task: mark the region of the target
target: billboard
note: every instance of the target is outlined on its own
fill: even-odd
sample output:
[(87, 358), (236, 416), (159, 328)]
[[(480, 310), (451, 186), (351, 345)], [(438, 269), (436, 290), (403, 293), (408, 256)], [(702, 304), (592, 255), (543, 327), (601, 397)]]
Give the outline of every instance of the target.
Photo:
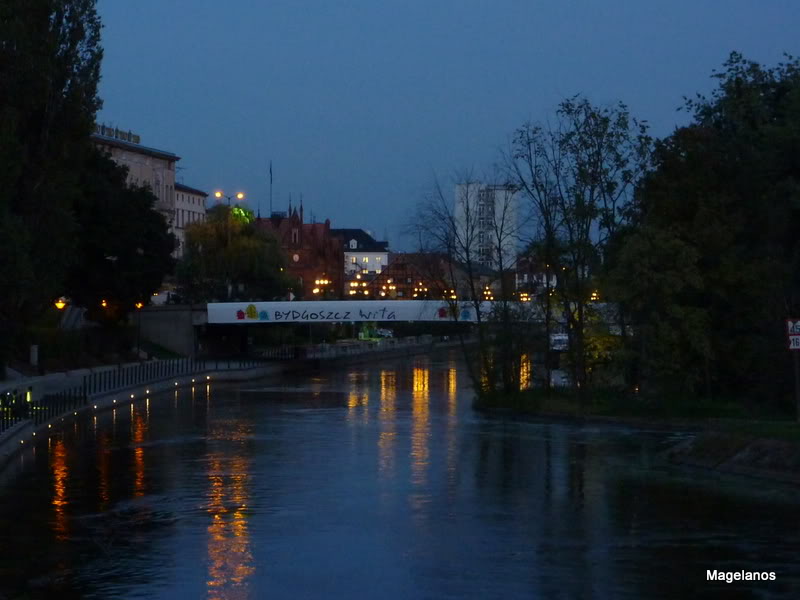
[[(327, 322), (357, 322), (426, 321), (432, 322), (453, 321), (476, 322), (477, 317), (474, 305), (466, 302), (455, 305), (442, 301), (386, 301), (321, 301), (241, 302), (207, 303), (208, 324)], [(488, 302), (482, 304), (481, 311), (484, 316), (491, 309)]]

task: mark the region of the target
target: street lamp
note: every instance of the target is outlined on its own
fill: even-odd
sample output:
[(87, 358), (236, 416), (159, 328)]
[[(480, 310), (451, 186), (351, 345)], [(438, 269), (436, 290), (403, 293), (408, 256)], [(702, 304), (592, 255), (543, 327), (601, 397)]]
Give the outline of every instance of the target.
[(66, 307), (67, 303), (66, 299), (62, 296), (56, 300), (54, 304), (55, 306), (58, 310), (62, 310)]
[[(226, 223), (227, 241), (226, 250), (229, 249), (231, 241), (231, 230), (230, 226), (231, 212), (230, 208), (231, 204), (232, 196), (227, 195), (226, 196), (222, 190), (216, 190), (213, 195), (220, 201), (223, 197), (227, 199), (229, 209), (226, 218)], [(230, 299), (232, 288), (230, 276), (230, 264), (228, 264), (227, 285), (228, 298)], [(246, 195), (242, 192), (238, 192), (234, 195), (238, 201), (243, 201)], [(228, 262), (230, 261), (230, 257), (228, 257)]]
[[(214, 196), (219, 200), (226, 198), (228, 202), (228, 206), (231, 207), (232, 196), (227, 195), (226, 196), (222, 190), (218, 190), (214, 192)], [(234, 195), (238, 201), (243, 201), (246, 195), (242, 192), (238, 192)]]
[(141, 332), (141, 313), (139, 312), (143, 306), (144, 306), (142, 302), (136, 302), (135, 307), (137, 311), (137, 361), (141, 360), (140, 346)]

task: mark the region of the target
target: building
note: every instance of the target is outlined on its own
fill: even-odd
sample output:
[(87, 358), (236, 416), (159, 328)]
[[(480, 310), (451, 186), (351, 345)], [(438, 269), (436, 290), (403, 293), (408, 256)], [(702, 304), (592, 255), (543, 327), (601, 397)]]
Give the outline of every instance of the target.
[(356, 274), (360, 274), (364, 277), (371, 277), (382, 272), (387, 267), (389, 258), (388, 241), (376, 241), (369, 232), (362, 229), (331, 229), (331, 235), (341, 240), (344, 254), (344, 270), (345, 280), (352, 280)]
[(476, 296), (480, 299), (493, 300), (497, 291), (495, 278), (488, 269), (478, 268), (471, 282), (466, 269), (457, 263), (451, 263), (444, 254), (432, 253), (392, 253), (389, 258), (389, 265), (381, 273), (369, 278), (356, 274), (355, 278), (346, 284), (345, 297), (362, 299), (423, 300), (469, 300)]
[(179, 183), (175, 183), (175, 207), (174, 230), (177, 240), (176, 256), (180, 258), (183, 254), (186, 239), (185, 232), (186, 227), (192, 223), (205, 221), (206, 217), (206, 200), (209, 195), (205, 192)]
[(290, 207), (288, 213), (274, 211), (269, 218), (258, 218), (255, 223), (277, 237), (281, 248), (287, 258), (287, 270), (289, 275), (297, 279), (299, 285), (298, 290), (300, 297), (305, 300), (322, 299), (337, 299), (342, 298), (344, 265), (344, 257), (340, 239), (332, 236), (329, 219), (322, 223), (304, 223), (304, 212), (302, 204), (299, 209)]
[(173, 153), (141, 145), (139, 136), (129, 131), (124, 131), (98, 124), (92, 137), (96, 145), (107, 152), (115, 162), (128, 168), (127, 184), (131, 185), (149, 187), (157, 199), (156, 209), (163, 214), (172, 229), (175, 224), (175, 165), (181, 158)]
[(516, 260), (519, 230), (519, 193), (513, 185), (499, 185), (471, 182), (455, 185), (454, 219), (458, 237), (461, 241), (459, 245), (468, 247), (477, 262), (484, 266), (493, 270), (510, 270), (514, 268)]
[(368, 278), (356, 273), (353, 279), (346, 283), (346, 294), (354, 298), (369, 299), (416, 300), (444, 298), (451, 294), (446, 280), (443, 257), (437, 254), (411, 253), (394, 253), (389, 256), (389, 265), (380, 272)]
[(102, 125), (96, 125), (92, 139), (98, 147), (106, 151), (117, 164), (127, 167), (128, 171), (127, 184), (135, 186), (148, 187), (157, 198), (155, 207), (164, 217), (169, 227), (169, 231), (175, 235), (179, 244), (176, 248), (175, 256), (181, 256), (185, 242), (185, 226), (192, 222), (205, 219), (205, 192), (175, 182), (176, 164), (181, 158), (173, 153), (142, 145), (140, 136), (133, 133)]
[(527, 256), (518, 256), (515, 272), (515, 291), (520, 300), (526, 301), (531, 300), (549, 290), (552, 294), (557, 285), (557, 277), (554, 270), (548, 268), (531, 257)]

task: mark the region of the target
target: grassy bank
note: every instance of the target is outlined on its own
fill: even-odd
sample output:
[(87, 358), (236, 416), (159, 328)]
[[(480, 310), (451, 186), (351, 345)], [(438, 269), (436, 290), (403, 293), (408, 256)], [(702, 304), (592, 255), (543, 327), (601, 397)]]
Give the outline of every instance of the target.
[(627, 394), (618, 390), (595, 390), (582, 406), (571, 389), (553, 389), (548, 392), (541, 389), (523, 390), (513, 395), (495, 394), (476, 400), (475, 408), (482, 410), (510, 412), (520, 414), (553, 418), (580, 419), (625, 423), (635, 425), (657, 425), (668, 427), (718, 431), (749, 438), (775, 439), (800, 442), (800, 425), (791, 417), (764, 410), (745, 406), (742, 402), (681, 396), (669, 397), (643, 397), (636, 394)]

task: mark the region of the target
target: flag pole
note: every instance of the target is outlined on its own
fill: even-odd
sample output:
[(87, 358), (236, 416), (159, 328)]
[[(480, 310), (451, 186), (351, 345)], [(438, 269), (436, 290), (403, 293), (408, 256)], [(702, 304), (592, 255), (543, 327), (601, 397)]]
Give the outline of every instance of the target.
[(272, 161), (270, 160), (269, 172), (270, 176), (270, 190), (269, 188), (270, 193), (269, 197), (270, 201), (270, 214), (269, 216), (271, 217), (273, 211), (272, 194), (273, 175), (272, 168)]

